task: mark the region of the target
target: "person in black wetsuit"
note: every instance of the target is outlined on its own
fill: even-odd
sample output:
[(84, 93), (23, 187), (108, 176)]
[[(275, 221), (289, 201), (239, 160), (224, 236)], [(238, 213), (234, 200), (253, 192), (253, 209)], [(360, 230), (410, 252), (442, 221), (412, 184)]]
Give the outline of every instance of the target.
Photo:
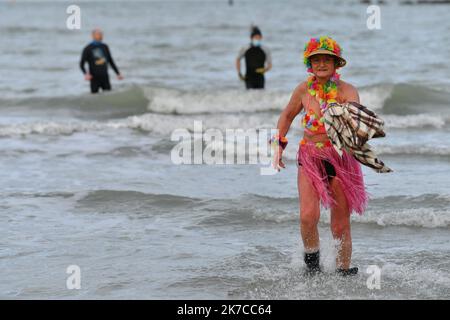
[[(102, 42), (103, 38), (103, 32), (99, 29), (94, 29), (92, 32), (93, 41), (83, 49), (80, 63), (80, 67), (87, 81), (90, 81), (91, 93), (97, 93), (100, 88), (104, 91), (109, 91), (111, 88), (108, 72), (108, 63), (112, 67), (116, 74), (118, 79), (122, 80), (123, 78), (115, 64), (107, 45)], [(85, 66), (86, 61), (89, 66), (89, 72), (86, 71)]]
[[(263, 89), (265, 85), (265, 80), (264, 73), (270, 70), (272, 66), (271, 54), (268, 48), (262, 45), (262, 33), (258, 27), (254, 26), (251, 33), (251, 43), (247, 46), (241, 49), (236, 60), (236, 68), (240, 79), (246, 82), (246, 89)], [(245, 77), (241, 73), (241, 59), (245, 58), (246, 70)]]

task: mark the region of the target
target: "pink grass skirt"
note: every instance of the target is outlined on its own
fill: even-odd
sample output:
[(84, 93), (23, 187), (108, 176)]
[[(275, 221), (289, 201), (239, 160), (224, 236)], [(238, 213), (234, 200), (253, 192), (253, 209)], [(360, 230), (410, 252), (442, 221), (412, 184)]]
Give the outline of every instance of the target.
[(325, 167), (324, 159), (334, 167), (336, 174), (335, 178), (341, 183), (347, 202), (351, 214), (354, 211), (361, 215), (365, 210), (367, 206), (369, 197), (365, 189), (363, 177), (360, 163), (350, 154), (344, 150), (341, 158), (333, 146), (324, 146), (320, 148), (316, 147), (314, 143), (309, 142), (300, 145), (297, 155), (297, 163), (299, 171), (303, 166), (303, 168), (322, 204), (325, 208), (329, 208), (336, 204), (335, 200), (332, 196)]

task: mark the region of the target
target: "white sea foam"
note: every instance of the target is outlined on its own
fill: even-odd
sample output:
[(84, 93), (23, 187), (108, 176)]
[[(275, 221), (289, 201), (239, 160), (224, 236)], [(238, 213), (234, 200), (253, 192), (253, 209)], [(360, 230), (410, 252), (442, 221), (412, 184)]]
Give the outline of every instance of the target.
[[(430, 228), (446, 228), (450, 227), (450, 211), (431, 208), (418, 208), (416, 209), (387, 209), (383, 212), (376, 210), (368, 210), (361, 216), (354, 214), (352, 216), (352, 221), (365, 224), (374, 224), (385, 227), (388, 226), (404, 226)], [(277, 212), (278, 211), (271, 211), (257, 212), (254, 217), (259, 220), (270, 221), (280, 223), (294, 221), (298, 220), (298, 212), (294, 211), (290, 214)], [(330, 214), (323, 212), (320, 219), (323, 223), (330, 224)]]
[(369, 211), (360, 216), (353, 215), (353, 220), (357, 222), (366, 223), (375, 223), (381, 226), (407, 226), (431, 228), (444, 227), (450, 227), (450, 210), (445, 210), (433, 208), (419, 208), (413, 209), (409, 208), (407, 209), (396, 209), (398, 210), (387, 209), (383, 211)]
[(416, 115), (382, 115), (383, 120), (384, 118), (386, 128), (404, 129), (413, 128), (419, 128), (430, 127), (439, 129), (443, 127), (450, 122), (450, 116), (446, 115), (432, 114), (418, 114)]

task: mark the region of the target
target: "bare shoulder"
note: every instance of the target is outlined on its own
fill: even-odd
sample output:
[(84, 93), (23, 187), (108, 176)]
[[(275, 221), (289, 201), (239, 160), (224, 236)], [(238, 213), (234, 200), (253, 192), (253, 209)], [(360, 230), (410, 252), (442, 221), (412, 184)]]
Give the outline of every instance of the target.
[(344, 92), (348, 92), (357, 93), (358, 91), (356, 87), (349, 83), (342, 80), (340, 80), (339, 83), (340, 89)]
[(359, 94), (357, 88), (351, 84), (341, 80), (339, 82), (339, 94), (341, 94), (342, 99), (347, 102), (350, 101), (354, 101), (359, 102)]
[(307, 91), (307, 83), (308, 82), (304, 81), (300, 83), (299, 83), (295, 89), (294, 88), (294, 93), (296, 93), (300, 95), (304, 95)]
[(286, 109), (290, 111), (289, 112), (293, 117), (301, 111), (302, 107), (302, 100), (307, 90), (306, 82), (302, 82), (297, 85), (293, 91), (289, 102)]
[(307, 84), (304, 80), (304, 82), (299, 83), (293, 91), (291, 98), (291, 101), (297, 104), (301, 104), (301, 102), (303, 98), (307, 92)]

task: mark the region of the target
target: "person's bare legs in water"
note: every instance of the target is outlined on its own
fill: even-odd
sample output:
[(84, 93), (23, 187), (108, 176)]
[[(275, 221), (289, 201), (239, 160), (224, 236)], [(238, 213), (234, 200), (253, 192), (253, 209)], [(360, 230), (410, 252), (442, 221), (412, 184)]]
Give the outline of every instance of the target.
[[(300, 204), (300, 229), (305, 251), (305, 262), (310, 262), (309, 267), (312, 272), (320, 272), (319, 257), (318, 257), (320, 245), (318, 226), (320, 215), (320, 204), (319, 199), (311, 183), (308, 178), (304, 173), (303, 168), (298, 171), (298, 185)], [(331, 208), (331, 229), (333, 237), (339, 242), (336, 260), (336, 269), (349, 270), (352, 252), (352, 245), (350, 221), (350, 213), (348, 207), (346, 198), (341, 185), (336, 178), (331, 178), (330, 183), (330, 189), (337, 204)]]

